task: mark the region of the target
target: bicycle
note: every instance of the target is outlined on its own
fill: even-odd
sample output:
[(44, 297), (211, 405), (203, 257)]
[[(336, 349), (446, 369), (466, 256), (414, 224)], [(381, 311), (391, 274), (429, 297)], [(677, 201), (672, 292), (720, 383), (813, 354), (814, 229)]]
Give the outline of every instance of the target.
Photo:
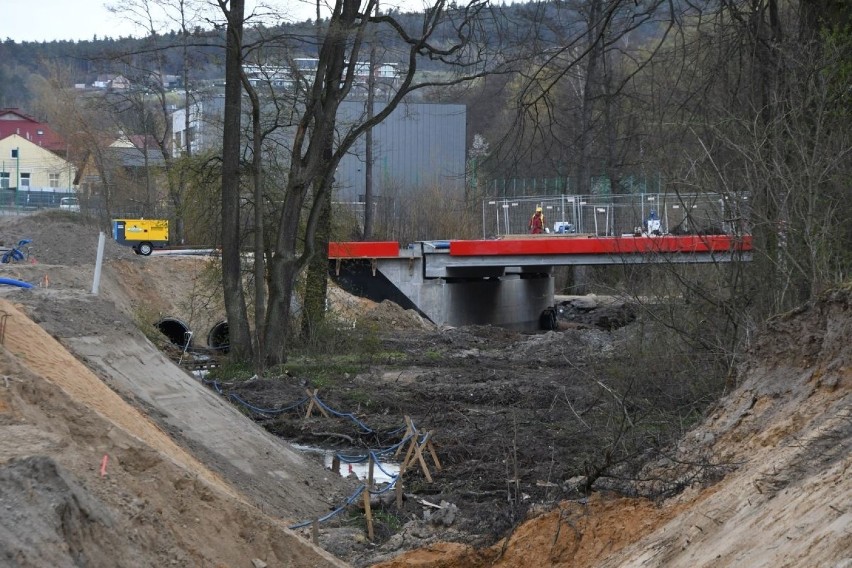
[(33, 241), (30, 239), (22, 239), (17, 244), (17, 245), (5, 252), (0, 257), (0, 262), (7, 263), (21, 261), (25, 260), (28, 256), (28, 252), (26, 253), (20, 249)]

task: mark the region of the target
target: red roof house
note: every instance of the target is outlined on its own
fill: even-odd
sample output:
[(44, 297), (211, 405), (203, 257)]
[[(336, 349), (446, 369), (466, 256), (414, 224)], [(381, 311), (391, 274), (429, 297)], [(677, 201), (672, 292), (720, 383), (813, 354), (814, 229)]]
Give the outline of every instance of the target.
[(46, 124), (39, 121), (15, 108), (1, 108), (0, 113), (0, 140), (16, 134), (37, 145), (53, 152), (65, 156), (67, 149), (66, 144), (62, 137), (53, 130)]

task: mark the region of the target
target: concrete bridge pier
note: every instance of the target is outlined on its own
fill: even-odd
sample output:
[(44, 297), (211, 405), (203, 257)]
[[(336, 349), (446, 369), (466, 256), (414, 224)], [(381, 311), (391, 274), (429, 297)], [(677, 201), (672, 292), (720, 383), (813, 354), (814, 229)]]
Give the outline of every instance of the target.
[(518, 267), (467, 269), (463, 271), (450, 271), (446, 277), (424, 278), (423, 257), (413, 257), (407, 262), (378, 259), (376, 269), (423, 314), (436, 324), (457, 326), (480, 324), (489, 324), (517, 330), (531, 331), (539, 329), (539, 318), (542, 311), (554, 302), (554, 280), (551, 267), (522, 268)]
[(444, 306), (447, 311), (443, 319), (451, 325), (491, 324), (522, 331), (532, 331), (540, 329), (539, 319), (543, 310), (554, 303), (554, 279), (551, 274), (543, 273), (526, 274), (522, 273), (478, 280), (444, 281), (438, 283), (446, 299)]

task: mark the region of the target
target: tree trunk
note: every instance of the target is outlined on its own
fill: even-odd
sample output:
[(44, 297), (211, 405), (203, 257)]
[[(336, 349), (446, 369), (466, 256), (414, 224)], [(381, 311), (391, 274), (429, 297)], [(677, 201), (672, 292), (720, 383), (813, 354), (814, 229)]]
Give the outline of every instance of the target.
[[(308, 266), (303, 297), (303, 306), (301, 322), (301, 333), (303, 338), (309, 338), (323, 320), (325, 316), (325, 312), (328, 284), (328, 258), (327, 254), (328, 246), (331, 236), (331, 191), (322, 191), (326, 177), (331, 175), (329, 168), (334, 149), (334, 139), (328, 138), (323, 153), (323, 158), (325, 174), (315, 179), (313, 185), (313, 191), (314, 199), (319, 199), (322, 209), (320, 213), (315, 235), (316, 250), (308, 262)], [(321, 22), (318, 2), (316, 26), (318, 45), (323, 41)]]
[[(331, 234), (331, 191), (322, 192), (316, 189), (315, 195), (319, 195), (323, 203), (321, 212), (315, 235), (316, 249), (309, 262), (305, 285), (301, 326), (302, 337), (308, 338), (322, 321), (324, 320), (328, 285), (328, 257), (327, 252)], [(315, 187), (322, 183), (323, 179), (318, 179), (315, 183)]]
[(601, 0), (592, 0), (589, 5), (588, 40), (589, 49), (588, 56), (588, 61), (582, 99), (580, 133), (578, 143), (577, 182), (579, 194), (586, 195), (591, 193), (592, 154), (593, 132), (593, 113), (596, 95), (599, 91), (599, 69), (603, 55), (603, 31), (604, 24), (600, 21), (603, 16), (602, 11)]
[[(189, 84), (189, 61), (185, 20), (183, 20), (182, 33), (182, 71), (184, 114), (184, 130), (185, 136), (183, 152), (186, 158), (192, 157), (192, 142), (190, 138), (192, 96)], [(172, 200), (175, 210), (175, 237), (179, 244), (185, 244), (185, 227), (183, 205), (183, 196), (186, 190), (186, 170), (181, 166), (176, 188), (172, 195)]]
[(272, 366), (286, 362), (287, 358), (291, 318), (291, 304), (297, 276), (300, 268), (297, 250), (297, 238), (299, 231), (299, 219), (304, 198), (304, 186), (292, 181), (288, 185), (280, 216), (278, 238), (269, 262), (269, 286), (266, 324), (264, 335), (266, 341), (265, 352), (267, 365)]
[(241, 49), (244, 18), (244, 0), (231, 0), (231, 9), (226, 13), (228, 21), (227, 31), (225, 72), (226, 78), (223, 135), (222, 176), (222, 268), (224, 300), (229, 326), (230, 356), (236, 360), (248, 360), (252, 357), (251, 341), (248, 325), (247, 312), (241, 277), (240, 194), (241, 108), (242, 87), (240, 78), (242, 61)]
[(265, 359), (264, 323), (266, 315), (265, 240), (264, 204), (263, 183), (263, 135), (261, 121), (261, 104), (258, 94), (245, 75), (241, 72), (241, 79), (243, 86), (249, 97), (251, 108), (252, 155), (251, 168), (254, 208), (253, 250), (254, 254), (253, 270), (254, 278), (254, 338), (253, 342), (254, 356), (254, 370), (259, 375), (264, 371)]
[[(363, 240), (368, 241), (372, 240), (374, 219), (374, 203), (373, 146), (373, 129), (369, 128), (365, 134), (365, 189), (364, 204), (365, 202)], [(376, 38), (374, 37), (371, 42), (369, 65), (369, 75), (367, 81), (367, 120), (371, 120), (374, 115), (375, 87), (376, 59)]]

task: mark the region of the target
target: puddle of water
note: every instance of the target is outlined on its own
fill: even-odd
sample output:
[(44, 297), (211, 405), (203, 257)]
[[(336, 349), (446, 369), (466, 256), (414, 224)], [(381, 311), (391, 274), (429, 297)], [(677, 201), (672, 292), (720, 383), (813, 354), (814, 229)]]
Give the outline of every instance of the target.
[[(331, 470), (344, 477), (354, 474), (359, 480), (366, 481), (369, 474), (369, 463), (366, 461), (362, 463), (347, 463), (334, 459), (338, 453), (352, 456), (361, 455), (357, 449), (351, 452), (341, 452), (314, 447), (293, 444), (293, 447), (301, 451), (322, 457), (323, 464), (327, 469)], [(399, 474), (400, 464), (381, 460), (381, 468), (374, 464), (373, 478), (375, 483), (390, 483)]]

